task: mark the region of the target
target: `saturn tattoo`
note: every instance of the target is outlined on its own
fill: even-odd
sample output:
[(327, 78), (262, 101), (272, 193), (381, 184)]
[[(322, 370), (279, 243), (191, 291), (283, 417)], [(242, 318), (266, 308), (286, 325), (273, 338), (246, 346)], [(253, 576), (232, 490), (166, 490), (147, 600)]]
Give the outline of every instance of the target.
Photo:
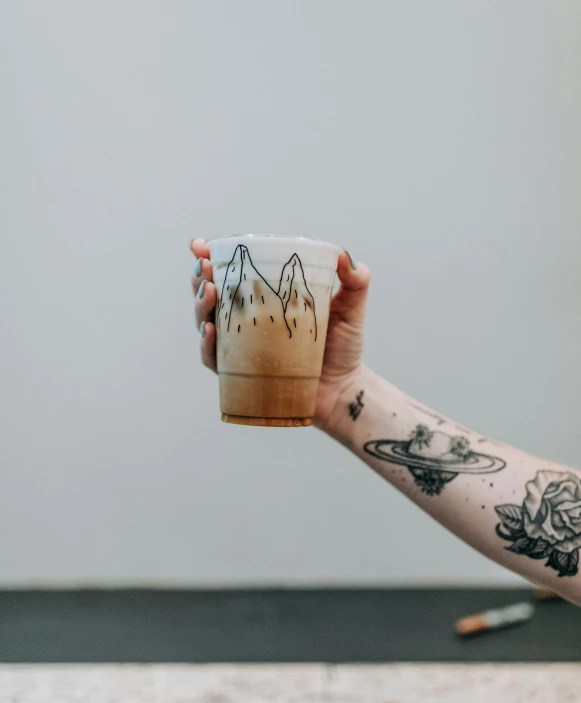
[(410, 439), (405, 441), (387, 440), (375, 440), (365, 443), (364, 450), (370, 455), (390, 463), (406, 466), (421, 490), (429, 496), (439, 495), (447, 484), (460, 474), (480, 474), (497, 472), (504, 468), (506, 464), (503, 460), (473, 451), (467, 438), (462, 436), (452, 436), (440, 431), (433, 431), (421, 424), (415, 428)]

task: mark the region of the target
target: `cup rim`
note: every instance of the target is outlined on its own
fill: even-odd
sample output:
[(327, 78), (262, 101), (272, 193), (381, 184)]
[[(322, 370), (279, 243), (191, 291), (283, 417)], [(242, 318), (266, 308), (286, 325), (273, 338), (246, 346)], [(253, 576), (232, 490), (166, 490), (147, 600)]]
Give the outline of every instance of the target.
[(272, 238), (303, 241), (310, 241), (335, 247), (341, 251), (345, 251), (344, 247), (341, 246), (335, 242), (320, 238), (308, 237), (293, 235), (262, 233), (236, 233), (234, 234), (218, 235), (207, 238), (206, 241), (207, 243), (236, 238)]

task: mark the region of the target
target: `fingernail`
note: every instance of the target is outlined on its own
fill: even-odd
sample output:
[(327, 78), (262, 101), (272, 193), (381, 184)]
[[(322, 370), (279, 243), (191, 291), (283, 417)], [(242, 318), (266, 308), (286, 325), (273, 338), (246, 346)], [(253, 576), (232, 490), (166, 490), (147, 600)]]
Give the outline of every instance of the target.
[(197, 260), (194, 273), (195, 273), (196, 276), (200, 276), (201, 274), (202, 263), (203, 259), (201, 258)]
[(192, 238), (189, 243), (189, 247), (191, 251), (192, 250), (194, 241), (195, 241), (195, 238)]
[(203, 339), (205, 336), (205, 322), (202, 322), (200, 326), (200, 333)]
[(357, 263), (356, 261), (351, 255), (348, 251), (345, 252), (349, 257), (352, 269), (355, 270), (357, 265)]
[(198, 292), (198, 296), (200, 299), (203, 298), (205, 284), (206, 282), (206, 280), (204, 279), (201, 284)]

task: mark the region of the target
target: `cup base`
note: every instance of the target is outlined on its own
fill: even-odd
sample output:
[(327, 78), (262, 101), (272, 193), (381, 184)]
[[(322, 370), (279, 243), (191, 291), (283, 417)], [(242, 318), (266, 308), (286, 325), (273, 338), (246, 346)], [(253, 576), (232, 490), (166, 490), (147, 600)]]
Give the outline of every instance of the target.
[(311, 420), (315, 412), (319, 377), (286, 377), (247, 375), (221, 372), (219, 376), (220, 386), (220, 410), (226, 416), (240, 418), (254, 418), (253, 422), (243, 423), (266, 426), (297, 426), (306, 418)]
[(221, 418), (222, 422), (250, 426), (275, 427), (305, 427), (313, 425), (313, 418), (273, 418), (253, 417), (233, 415), (222, 413)]

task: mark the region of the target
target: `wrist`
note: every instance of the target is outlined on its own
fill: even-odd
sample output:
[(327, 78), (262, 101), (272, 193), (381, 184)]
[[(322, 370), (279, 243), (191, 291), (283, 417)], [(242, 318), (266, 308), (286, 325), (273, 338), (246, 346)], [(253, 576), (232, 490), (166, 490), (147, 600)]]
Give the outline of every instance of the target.
[(400, 391), (362, 363), (350, 376), (341, 387), (334, 405), (325, 422), (319, 423), (317, 427), (349, 448), (354, 448), (358, 435), (363, 433), (373, 421), (386, 416), (388, 412), (396, 413), (400, 411), (405, 397)]
[[(337, 434), (344, 418), (345, 408), (347, 407), (348, 399), (353, 393), (354, 388), (360, 387), (369, 371), (362, 362), (355, 370), (339, 381), (325, 382), (321, 378), (320, 393), (323, 383), (327, 388), (324, 393), (325, 396), (333, 398), (330, 404), (325, 403), (324, 412), (316, 414), (314, 423), (316, 427), (327, 434), (338, 439)], [(327, 391), (330, 385), (332, 388), (332, 392)]]

